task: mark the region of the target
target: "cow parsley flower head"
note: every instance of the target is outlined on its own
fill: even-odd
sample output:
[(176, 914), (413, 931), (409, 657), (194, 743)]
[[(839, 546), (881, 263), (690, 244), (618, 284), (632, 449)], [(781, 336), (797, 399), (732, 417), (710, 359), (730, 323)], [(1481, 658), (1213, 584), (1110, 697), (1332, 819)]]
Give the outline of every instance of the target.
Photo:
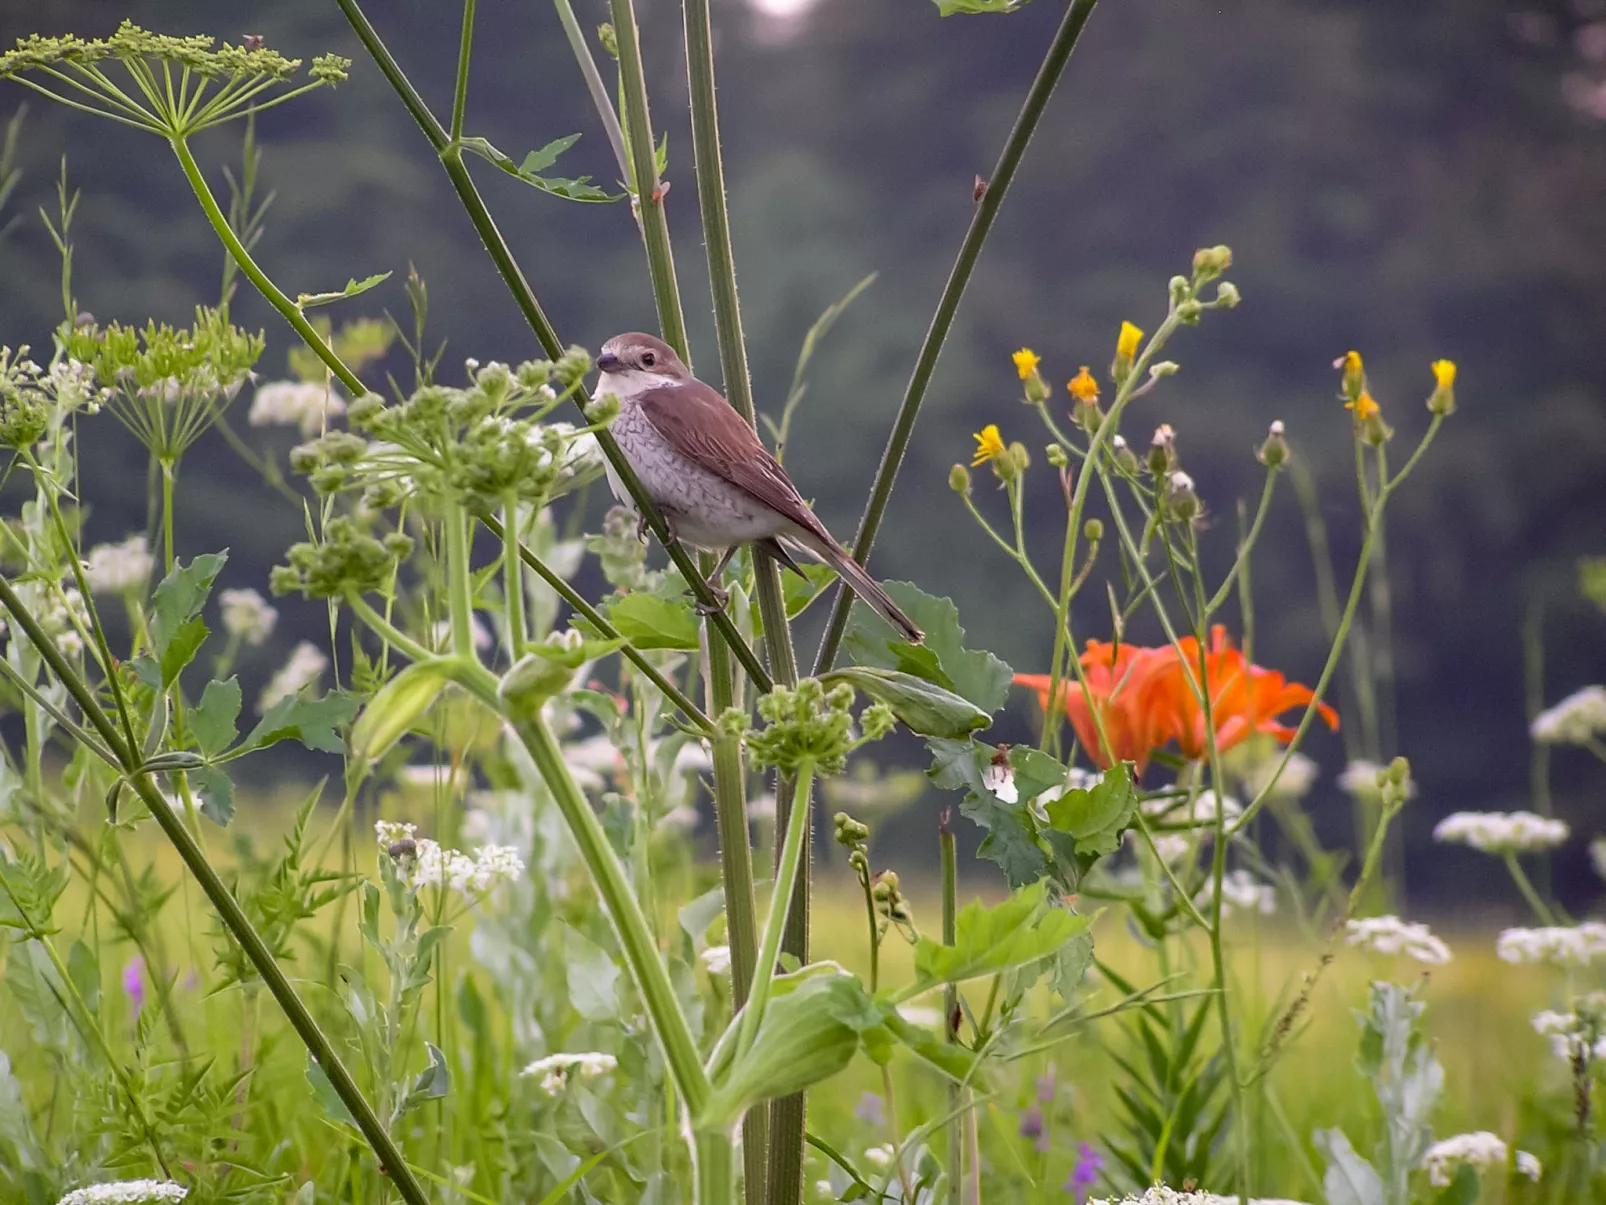
[[(1238, 1205), (1239, 1197), (1196, 1191), (1178, 1191), (1163, 1185), (1157, 1185), (1141, 1193), (1117, 1198), (1095, 1198), (1088, 1201), (1087, 1205)], [(1288, 1199), (1252, 1198), (1249, 1205), (1305, 1205), (1305, 1203)]]
[(258, 702), (258, 711), (264, 713), (282, 700), (298, 695), (315, 684), (329, 664), (328, 657), (309, 641), (301, 641), (294, 647), (288, 660), (273, 676), (263, 690)]
[(232, 638), (240, 639), (249, 645), (260, 646), (272, 635), (279, 613), (255, 589), (228, 589), (220, 592), (219, 599), (224, 630)]
[(1463, 844), (1484, 852), (1500, 855), (1548, 850), (1564, 843), (1568, 838), (1570, 830), (1565, 822), (1524, 811), (1507, 813), (1456, 812), (1440, 821), (1434, 830), (1434, 839), (1442, 842)]
[(157, 1203), (183, 1201), (188, 1194), (188, 1188), (176, 1182), (168, 1180), (140, 1179), (136, 1180), (104, 1182), (75, 1189), (62, 1197), (58, 1205), (153, 1205)]
[(1606, 685), (1592, 685), (1575, 692), (1536, 716), (1530, 727), (1531, 737), (1540, 743), (1585, 745), (1606, 735)]
[(1498, 936), (1496, 952), (1499, 958), (1511, 964), (1548, 963), (1566, 966), (1587, 966), (1606, 954), (1606, 924), (1590, 921), (1574, 926), (1551, 926), (1536, 928), (1508, 928)]
[(1403, 955), (1425, 965), (1443, 965), (1452, 958), (1450, 948), (1424, 924), (1405, 922), (1393, 915), (1349, 920), (1346, 925), (1346, 943), (1385, 955)]
[(85, 576), (91, 591), (96, 594), (118, 594), (144, 589), (155, 563), (144, 535), (136, 534), (117, 544), (102, 544), (91, 549), (84, 562)]
[[(1422, 1163), (1433, 1185), (1444, 1188), (1450, 1184), (1457, 1169), (1463, 1164), (1470, 1164), (1480, 1170), (1495, 1166), (1504, 1166), (1508, 1161), (1508, 1146), (1496, 1135), (1486, 1130), (1456, 1135), (1434, 1144), (1427, 1152)], [(1516, 1156), (1516, 1171), (1532, 1181), (1537, 1181), (1542, 1173), (1539, 1160), (1529, 1152), (1517, 1151)]]
[(250, 426), (291, 425), (298, 427), (302, 438), (309, 439), (324, 429), (329, 418), (343, 414), (347, 408), (343, 399), (331, 386), (322, 383), (279, 381), (261, 385), (256, 389), (248, 415)]
[(1606, 1061), (1606, 993), (1596, 992), (1577, 1001), (1576, 1011), (1567, 1013), (1547, 1009), (1533, 1015), (1531, 1021), (1536, 1033), (1548, 1040), (1555, 1055), (1570, 1066), (1582, 1058), (1591, 1061)]
[(549, 1096), (556, 1096), (571, 1078), (590, 1078), (610, 1073), (617, 1065), (616, 1057), (603, 1053), (590, 1052), (586, 1053), (559, 1053), (534, 1061), (524, 1068), (520, 1075), (528, 1077), (539, 1077), (541, 1090)]
[(481, 896), (500, 883), (515, 881), (526, 868), (516, 847), (492, 844), (483, 846), (472, 854), (443, 847), (432, 839), (416, 837), (416, 825), (380, 820), (375, 825), (376, 835), (384, 853), (395, 863), (404, 882), (415, 890), (430, 887), (450, 890), (471, 898)]

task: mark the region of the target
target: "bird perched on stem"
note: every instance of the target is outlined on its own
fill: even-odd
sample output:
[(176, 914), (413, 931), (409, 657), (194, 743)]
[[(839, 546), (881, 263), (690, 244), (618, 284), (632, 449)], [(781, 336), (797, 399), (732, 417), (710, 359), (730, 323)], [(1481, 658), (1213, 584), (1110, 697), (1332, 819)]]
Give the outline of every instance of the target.
[[(807, 505), (788, 476), (745, 421), (716, 390), (697, 379), (667, 344), (652, 335), (633, 332), (616, 336), (605, 343), (596, 364), (601, 373), (595, 393), (616, 395), (622, 408), (609, 430), (675, 537), (705, 551), (723, 553), (709, 584), (722, 603), (726, 595), (715, 583), (737, 548), (744, 545), (801, 574), (790, 552), (800, 550), (830, 566), (863, 602), (887, 619), (907, 641), (919, 643), (923, 633), (833, 537)], [(611, 466), (607, 475), (614, 494), (625, 506), (633, 503)]]

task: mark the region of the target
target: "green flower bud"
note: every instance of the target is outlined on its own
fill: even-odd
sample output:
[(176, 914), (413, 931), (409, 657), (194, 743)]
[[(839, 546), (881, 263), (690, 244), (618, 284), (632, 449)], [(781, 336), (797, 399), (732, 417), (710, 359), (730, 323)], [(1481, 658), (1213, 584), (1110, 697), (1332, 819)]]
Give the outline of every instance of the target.
[(554, 364), (553, 375), (568, 389), (583, 379), (590, 370), (592, 362), (589, 353), (581, 347), (571, 345)]
[(1395, 786), (1402, 786), (1408, 781), (1410, 774), (1410, 764), (1407, 758), (1401, 756), (1397, 756), (1391, 760), (1386, 772), (1388, 778)]
[(1083, 536), (1089, 543), (1096, 543), (1102, 540), (1104, 533), (1104, 529), (1102, 521), (1096, 518), (1090, 518), (1084, 523)]
[(1135, 475), (1139, 472), (1140, 466), (1136, 456), (1131, 450), (1124, 437), (1115, 434), (1112, 441), (1113, 459), (1118, 470), (1124, 474)]
[(1232, 253), (1229, 247), (1221, 244), (1213, 247), (1199, 249), (1195, 254), (1193, 260), (1193, 271), (1195, 284), (1202, 284), (1218, 277), (1232, 265)]
[(1150, 366), (1149, 373), (1151, 379), (1157, 379), (1175, 375), (1181, 367), (1174, 361), (1162, 361)]
[(1187, 325), (1195, 325), (1199, 323), (1203, 308), (1203, 304), (1196, 300), (1190, 299), (1181, 303), (1176, 310), (1177, 317), (1180, 322)]
[(839, 773), (853, 742), (851, 735), (853, 688), (843, 683), (827, 693), (817, 678), (802, 679), (793, 691), (779, 686), (758, 700), (758, 712), (766, 722), (766, 728), (746, 732), (746, 743), (756, 766), (776, 766), (784, 773), (793, 774), (806, 760), (824, 777)]
[(896, 717), (889, 705), (877, 703), (866, 708), (860, 715), (860, 726), (865, 739), (870, 741), (879, 740), (893, 730), (896, 725)]
[(517, 382), (523, 389), (533, 392), (547, 385), (553, 375), (554, 365), (550, 360), (530, 360), (519, 363), (515, 371)]
[(1173, 428), (1168, 424), (1161, 424), (1156, 430), (1152, 438), (1148, 456), (1148, 468), (1155, 477), (1164, 477), (1176, 467), (1175, 436)]
[(1192, 287), (1188, 279), (1180, 275), (1174, 275), (1168, 283), (1168, 292), (1172, 306), (1178, 305), (1189, 298), (1192, 292)]
[(1290, 455), (1290, 451), (1284, 436), (1284, 424), (1280, 419), (1271, 423), (1267, 437), (1257, 453), (1257, 457), (1262, 464), (1269, 468), (1275, 469), (1286, 463)]
[(1195, 491), (1193, 480), (1186, 472), (1174, 471), (1169, 478), (1166, 505), (1169, 516), (1179, 522), (1191, 522), (1201, 514), (1202, 505)]
[(963, 494), (969, 494), (971, 487), (971, 475), (969, 470), (965, 465), (956, 463), (951, 468), (948, 481), (950, 489), (956, 493)]
[(1050, 442), (1046, 447), (1045, 452), (1046, 458), (1051, 466), (1058, 468), (1064, 468), (1069, 464), (1068, 456), (1064, 448), (1057, 443)]
[(601, 23), (597, 29), (598, 39), (604, 50), (611, 58), (618, 60), (619, 54), (616, 31), (611, 23)]
[(1023, 474), (1030, 465), (1030, 454), (1023, 443), (1016, 441), (1009, 446), (1009, 454), (1011, 466), (1015, 475)]
[(1224, 281), (1218, 287), (1213, 305), (1218, 308), (1229, 309), (1236, 308), (1241, 302), (1241, 296), (1238, 289), (1232, 282)]

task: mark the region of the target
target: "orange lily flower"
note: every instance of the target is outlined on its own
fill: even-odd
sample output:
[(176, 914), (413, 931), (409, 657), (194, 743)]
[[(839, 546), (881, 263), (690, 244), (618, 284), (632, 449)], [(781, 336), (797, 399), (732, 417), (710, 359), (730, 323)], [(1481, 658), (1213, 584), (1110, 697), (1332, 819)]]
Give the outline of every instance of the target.
[[(1288, 710), (1309, 704), (1315, 697), (1310, 687), (1288, 681), (1283, 673), (1251, 664), (1233, 645), (1223, 626), (1215, 625), (1204, 658), (1204, 674), (1211, 702), (1210, 710), (1218, 752), (1224, 752), (1256, 733), (1265, 733), (1285, 743), (1293, 738), (1295, 730), (1278, 722), (1278, 717)], [(1183, 637), (1176, 646), (1160, 650), (1169, 654), (1167, 667), (1151, 680), (1150, 705), (1158, 714), (1157, 723), (1177, 739), (1183, 756), (1193, 761), (1207, 756), (1209, 747), (1204, 710), (1189, 681), (1199, 682), (1200, 648), (1195, 637)], [(1333, 707), (1319, 703), (1318, 714), (1336, 732), (1340, 721)]]
[[(1171, 651), (1089, 640), (1080, 659), (1087, 682), (1086, 692), (1074, 677), (1060, 683), (1061, 703), (1079, 741), (1095, 765), (1104, 770), (1117, 761), (1132, 761), (1141, 775), (1153, 750), (1167, 742), (1172, 733), (1162, 727), (1162, 716), (1149, 704), (1150, 686), (1156, 675), (1167, 670), (1164, 654)], [(1050, 675), (1016, 674), (1013, 682), (1036, 691), (1045, 713), (1049, 712)], [(1100, 740), (1096, 712), (1108, 742), (1108, 751)]]

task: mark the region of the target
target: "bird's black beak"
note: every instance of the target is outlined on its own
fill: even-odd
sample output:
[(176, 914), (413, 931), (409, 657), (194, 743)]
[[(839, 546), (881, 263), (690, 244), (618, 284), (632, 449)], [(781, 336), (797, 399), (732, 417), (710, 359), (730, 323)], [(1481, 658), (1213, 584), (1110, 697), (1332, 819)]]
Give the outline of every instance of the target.
[(618, 356), (605, 352), (599, 356), (596, 362), (596, 367), (603, 373), (612, 373), (622, 367), (622, 362)]

